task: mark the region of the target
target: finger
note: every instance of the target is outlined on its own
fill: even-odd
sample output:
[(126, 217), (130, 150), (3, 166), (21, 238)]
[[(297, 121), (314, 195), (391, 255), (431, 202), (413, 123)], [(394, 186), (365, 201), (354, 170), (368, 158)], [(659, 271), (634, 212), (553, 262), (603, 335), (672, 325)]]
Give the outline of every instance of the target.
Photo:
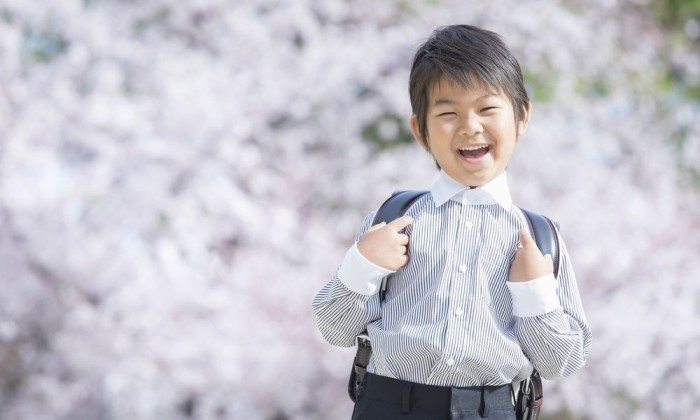
[(404, 228), (413, 223), (413, 219), (409, 216), (403, 216), (394, 220), (387, 225), (397, 232), (401, 231)]
[(554, 273), (554, 268), (553, 259), (551, 255), (550, 254), (546, 254), (543, 256), (546, 263), (547, 269), (547, 273)]
[(406, 246), (403, 246), (399, 248), (400, 254), (401, 255), (406, 255), (408, 250)]
[[(529, 229), (525, 228), (522, 228), (519, 232), (519, 237), (520, 245), (524, 248), (528, 248), (534, 246), (536, 247), (536, 244), (530, 233)], [(518, 245), (518, 249), (522, 247)]]
[(372, 226), (366, 231), (369, 232), (382, 228), (387, 224), (385, 222), (381, 222), (381, 223)]
[(399, 258), (399, 261), (401, 267), (402, 267), (406, 265), (408, 263), (409, 257), (406, 253)]
[(407, 245), (409, 242), (409, 236), (405, 234), (398, 234), (398, 238), (399, 244), (403, 245)]

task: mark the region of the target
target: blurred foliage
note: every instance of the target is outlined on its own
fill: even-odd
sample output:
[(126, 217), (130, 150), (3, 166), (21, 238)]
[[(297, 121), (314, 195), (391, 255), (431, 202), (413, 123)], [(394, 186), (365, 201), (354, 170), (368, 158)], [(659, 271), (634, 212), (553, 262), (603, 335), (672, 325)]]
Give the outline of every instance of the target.
[(536, 73), (525, 69), (523, 72), (523, 76), (530, 99), (535, 102), (548, 102), (553, 98), (556, 92), (556, 80), (553, 74)]
[(613, 400), (617, 401), (623, 412), (629, 414), (631, 418), (631, 416), (642, 408), (642, 403), (637, 399), (633, 397), (624, 389), (620, 388), (612, 390), (611, 395)]
[(655, 2), (654, 7), (654, 12), (661, 22), (670, 27), (683, 28), (689, 19), (696, 19), (700, 18), (700, 0), (666, 0), (664, 1)]
[(61, 34), (48, 31), (43, 31), (29, 30), (25, 32), (23, 47), (23, 54), (25, 59), (31, 62), (35, 62), (48, 63), (67, 49), (68, 43), (66, 39), (61, 36)]
[[(659, 81), (657, 87), (663, 94), (664, 102), (661, 106), (660, 113), (669, 114), (676, 112), (677, 103), (687, 100), (693, 102), (700, 108), (700, 81), (696, 76), (690, 75), (687, 69), (680, 68), (669, 58), (674, 51), (679, 50), (684, 54), (700, 54), (700, 0), (666, 0), (653, 3), (652, 13), (667, 33), (665, 40), (665, 55), (664, 59), (667, 64), (664, 74)], [(669, 140), (675, 151), (678, 161), (678, 169), (683, 179), (696, 189), (700, 189), (700, 171), (687, 163), (684, 154), (693, 134), (689, 127), (681, 123), (669, 136)]]
[(583, 420), (586, 418), (565, 409), (561, 409), (550, 413), (540, 413), (539, 419), (544, 420)]
[[(665, 0), (655, 4), (652, 10), (655, 16), (669, 34), (665, 39), (667, 52), (671, 52), (678, 45), (688, 49), (687, 53), (697, 53), (700, 48), (700, 0)], [(679, 94), (696, 102), (700, 102), (700, 81), (688, 79), (687, 73), (671, 64), (671, 60), (668, 60), (667, 72), (659, 87), (674, 94)]]
[(362, 134), (363, 139), (369, 143), (378, 150), (383, 151), (388, 150), (406, 144), (411, 144), (414, 140), (412, 133), (406, 127), (408, 126), (402, 118), (394, 114), (388, 113), (382, 115), (371, 123), (364, 127)]
[(576, 92), (581, 95), (589, 97), (602, 97), (606, 96), (610, 93), (611, 89), (609, 82), (605, 79), (601, 77), (595, 77), (591, 79), (587, 79), (579, 78), (576, 84)]
[(9, 10), (3, 7), (0, 11), (0, 18), (3, 22), (7, 24), (11, 24), (13, 23), (15, 19), (13, 13)]
[(136, 34), (141, 34), (150, 28), (162, 24), (168, 20), (172, 13), (171, 7), (165, 6), (159, 8), (155, 10), (150, 14), (135, 21), (133, 25), (133, 29)]

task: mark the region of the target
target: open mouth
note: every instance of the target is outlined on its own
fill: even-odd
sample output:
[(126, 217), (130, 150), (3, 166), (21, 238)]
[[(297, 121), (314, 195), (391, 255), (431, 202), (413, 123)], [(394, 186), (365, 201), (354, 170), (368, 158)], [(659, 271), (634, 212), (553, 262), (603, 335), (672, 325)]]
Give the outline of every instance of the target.
[(475, 159), (480, 158), (486, 155), (490, 150), (490, 145), (479, 145), (477, 146), (471, 146), (463, 147), (458, 149), (460, 155), (466, 158)]

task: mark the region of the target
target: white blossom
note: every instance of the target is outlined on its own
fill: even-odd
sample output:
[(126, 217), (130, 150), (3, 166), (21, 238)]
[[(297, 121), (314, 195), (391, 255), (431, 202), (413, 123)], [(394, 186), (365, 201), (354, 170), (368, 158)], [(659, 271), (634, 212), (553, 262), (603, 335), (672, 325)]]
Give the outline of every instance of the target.
[[(314, 294), (333, 274), (364, 217), (395, 189), (428, 188), (436, 172), (433, 160), (409, 138), (385, 149), (367, 138), (366, 128), (374, 125), (383, 142), (409, 133), (408, 72), (413, 52), (437, 25), (470, 22), (501, 33), (520, 61), (534, 102), (531, 124), (508, 169), (516, 204), (545, 213), (561, 223), (595, 339), (587, 366), (569, 379), (546, 383), (546, 414), (570, 412), (585, 418), (693, 418), (700, 414), (698, 318), (700, 221), (700, 110), (679, 85), (665, 86), (670, 65), (690, 84), (699, 84), (698, 57), (691, 44), (672, 44), (660, 24), (651, 18), (649, 2), (614, 0), (583, 2), (513, 1), (288, 1), (218, 0), (133, 2), (109, 0), (27, 2), (8, 0), (0, 9), (0, 286), (0, 413), (7, 419), (239, 419), (348, 419), (352, 408), (345, 391), (353, 350), (331, 347), (318, 334), (309, 305)], [(693, 39), (698, 22), (689, 20), (682, 29)]]

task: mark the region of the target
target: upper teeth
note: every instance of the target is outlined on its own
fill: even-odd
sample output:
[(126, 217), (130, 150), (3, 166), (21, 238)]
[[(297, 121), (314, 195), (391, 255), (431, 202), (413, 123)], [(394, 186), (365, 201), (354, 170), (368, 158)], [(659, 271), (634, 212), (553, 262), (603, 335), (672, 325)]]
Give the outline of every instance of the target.
[(470, 146), (462, 147), (458, 150), (467, 151), (472, 151), (477, 150), (482, 148), (486, 148), (489, 146), (487, 145), (477, 145), (475, 146)]

